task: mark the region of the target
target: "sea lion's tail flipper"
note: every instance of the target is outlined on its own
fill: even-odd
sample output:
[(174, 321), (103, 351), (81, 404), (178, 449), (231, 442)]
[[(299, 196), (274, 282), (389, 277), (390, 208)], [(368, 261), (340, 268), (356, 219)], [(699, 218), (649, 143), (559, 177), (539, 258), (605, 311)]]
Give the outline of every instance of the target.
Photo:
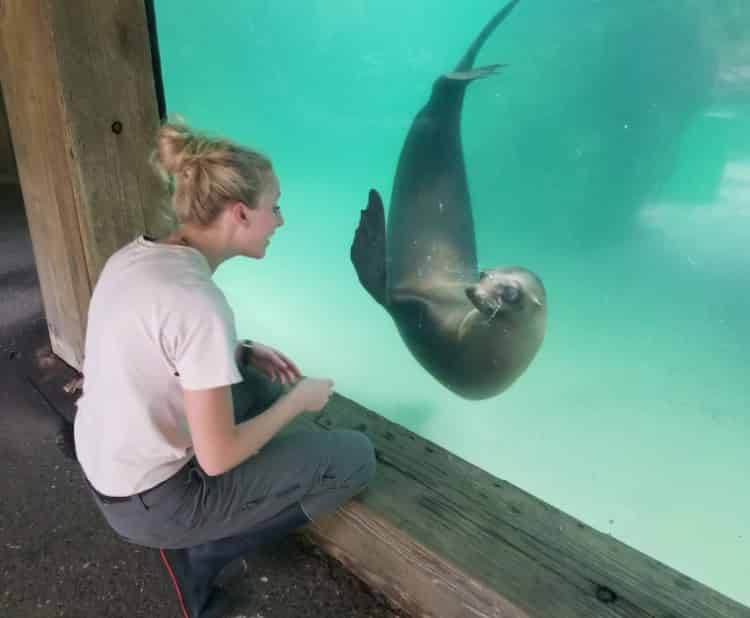
[(515, 7), (519, 0), (510, 0), (486, 25), (474, 41), (455, 69), (455, 73), (461, 73), (468, 72), (473, 66), (477, 55), (482, 46), (498, 25), (504, 21), (505, 19)]
[(470, 81), (494, 75), (501, 68), (507, 66), (506, 64), (496, 64), (463, 71), (458, 71), (446, 74), (445, 77), (452, 80), (463, 81)]
[(370, 295), (380, 304), (385, 306), (387, 302), (386, 293), (386, 245), (385, 216), (383, 204), (381, 197), (375, 189), (371, 189), (369, 193), (368, 205), (361, 213), (360, 221), (354, 237), (350, 253), (351, 259), (361, 283)]

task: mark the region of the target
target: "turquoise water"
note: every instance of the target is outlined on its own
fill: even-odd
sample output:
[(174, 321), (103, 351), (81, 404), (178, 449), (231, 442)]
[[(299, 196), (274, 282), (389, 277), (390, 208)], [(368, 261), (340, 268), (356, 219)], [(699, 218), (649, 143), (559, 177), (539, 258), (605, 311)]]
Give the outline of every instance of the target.
[(349, 259), (349, 247), (370, 186), (389, 196), (397, 158), (412, 117), (427, 99), (434, 77), (452, 67), (501, 2), (474, 0), (471, 5), (362, 0), (290, 2), (224, 0), (213, 9), (198, 1), (156, 0), (167, 109), (200, 128), (228, 135), (271, 154), (280, 178), (285, 222), (263, 262), (231, 261), (216, 274), (234, 309), (241, 334), (278, 346), (296, 359), (307, 374), (333, 377), (337, 390), (595, 527), (746, 604), (750, 604), (750, 496), (745, 479), (750, 468), (750, 320), (750, 7), (742, 0), (640, 0), (622, 4), (593, 0), (523, 1), (481, 51), (477, 64), (509, 63), (501, 75), (470, 85), (463, 112), (464, 149), (473, 202), (480, 265), (523, 264), (543, 277), (549, 300), (548, 332), (541, 351), (526, 373), (506, 392), (490, 400), (470, 403), (446, 391), (417, 364), (399, 337), (391, 318), (362, 290)]

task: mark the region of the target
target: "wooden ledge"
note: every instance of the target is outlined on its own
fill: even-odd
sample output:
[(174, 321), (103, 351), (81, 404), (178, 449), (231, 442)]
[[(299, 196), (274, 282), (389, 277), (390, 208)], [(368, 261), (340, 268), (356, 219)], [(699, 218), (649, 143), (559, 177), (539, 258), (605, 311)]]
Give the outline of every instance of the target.
[(289, 430), (355, 429), (368, 435), (377, 449), (378, 469), (374, 482), (364, 493), (334, 513), (310, 525), (309, 534), (322, 548), (395, 603), (416, 616), (524, 618), (720, 618), (750, 618), (750, 609), (684, 575), (455, 456), (418, 435), (337, 394), (322, 414), (299, 417)]

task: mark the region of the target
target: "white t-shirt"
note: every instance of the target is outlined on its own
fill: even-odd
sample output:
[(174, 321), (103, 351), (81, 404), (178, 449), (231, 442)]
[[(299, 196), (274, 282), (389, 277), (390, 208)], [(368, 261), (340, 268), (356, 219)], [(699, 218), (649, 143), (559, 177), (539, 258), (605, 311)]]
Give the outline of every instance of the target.
[(140, 236), (111, 256), (105, 265), (93, 292), (89, 308), (83, 368), (84, 382), (75, 420), (75, 442), (78, 459), (88, 479), (97, 490), (108, 496), (131, 495), (150, 488), (171, 476), (193, 456), (192, 441), (185, 413), (182, 389), (203, 389), (227, 385), (243, 381), (235, 360), (237, 339), (233, 312), (222, 292), (214, 282), (209, 265), (201, 253), (189, 247), (156, 243)]

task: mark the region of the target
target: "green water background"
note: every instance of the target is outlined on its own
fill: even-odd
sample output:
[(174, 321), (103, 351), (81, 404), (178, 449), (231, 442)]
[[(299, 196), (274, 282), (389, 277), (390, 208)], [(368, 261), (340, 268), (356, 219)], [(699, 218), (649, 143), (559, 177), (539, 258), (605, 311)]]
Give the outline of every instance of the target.
[(750, 497), (746, 480), (750, 467), (750, 285), (750, 7), (739, 0), (640, 0), (627, 3), (590, 0), (523, 1), (483, 48), (477, 64), (509, 63), (501, 75), (470, 85), (463, 112), (464, 148), (473, 201), (480, 265), (523, 264), (543, 277), (549, 300), (548, 332), (542, 351), (512, 389), (489, 401), (467, 402), (449, 393), (419, 367), (400, 340), (389, 316), (361, 289), (349, 260), (349, 246), (370, 186), (388, 197), (399, 151), (414, 114), (426, 100), (434, 77), (451, 68), (500, 2), (486, 0), (463, 3), (310, 0), (305, 2), (156, 0), (158, 31), (168, 109), (197, 127), (237, 139), (271, 154), (282, 184), (282, 206), (286, 221), (262, 262), (232, 261), (218, 270), (217, 279), (235, 310), (240, 334), (278, 346), (296, 359), (307, 374), (333, 377), (337, 390), (603, 531), (746, 604), (750, 604)]

